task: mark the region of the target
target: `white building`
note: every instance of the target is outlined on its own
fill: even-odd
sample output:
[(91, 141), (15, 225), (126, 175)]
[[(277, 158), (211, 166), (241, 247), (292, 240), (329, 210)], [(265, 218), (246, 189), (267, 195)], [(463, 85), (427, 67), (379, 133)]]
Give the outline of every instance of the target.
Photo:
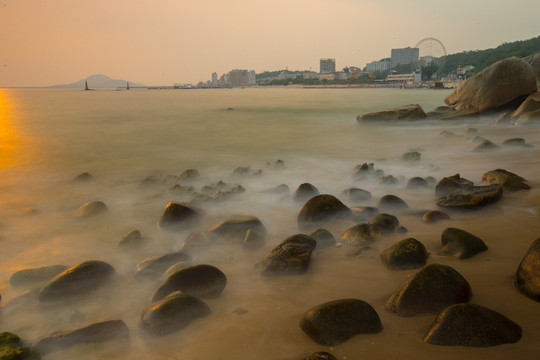
[(385, 71), (389, 69), (390, 67), (390, 62), (385, 60), (386, 61), (374, 61), (370, 63), (366, 64), (366, 72), (372, 72)]

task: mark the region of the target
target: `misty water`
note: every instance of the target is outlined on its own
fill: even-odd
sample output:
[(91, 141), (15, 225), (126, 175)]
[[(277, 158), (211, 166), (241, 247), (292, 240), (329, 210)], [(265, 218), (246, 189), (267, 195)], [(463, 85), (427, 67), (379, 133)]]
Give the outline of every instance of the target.
[[(130, 329), (130, 341), (79, 345), (47, 355), (44, 359), (299, 359), (315, 351), (329, 351), (339, 359), (451, 359), (460, 358), (480, 359), (535, 358), (540, 342), (539, 305), (513, 288), (513, 273), (532, 242), (540, 236), (540, 218), (531, 209), (540, 205), (540, 126), (491, 125), (493, 118), (483, 117), (464, 120), (411, 122), (400, 125), (357, 124), (357, 114), (418, 102), (427, 112), (442, 104), (450, 90), (252, 88), (248, 89), (95, 91), (26, 89), (0, 90), (0, 246), (1, 331), (12, 331), (31, 343), (55, 331), (76, 329), (100, 321), (123, 319)], [(308, 272), (298, 276), (262, 277), (254, 264), (281, 241), (299, 231), (296, 218), (302, 205), (292, 201), (291, 196), (273, 195), (264, 191), (285, 183), (292, 193), (299, 184), (310, 182), (322, 193), (338, 196), (347, 188), (356, 187), (371, 191), (372, 199), (356, 203), (342, 199), (347, 206), (374, 206), (384, 194), (394, 194), (405, 200), (413, 210), (436, 210), (434, 190), (406, 190), (406, 180), (415, 176), (439, 178), (458, 174), (479, 184), (483, 173), (499, 167), (525, 177), (533, 189), (504, 195), (502, 201), (474, 212), (447, 211), (453, 220), (426, 225), (414, 212), (397, 216), (409, 232), (381, 237), (359, 256), (347, 256), (351, 246), (337, 246), (315, 251)], [(452, 266), (466, 278), (473, 290), (472, 302), (500, 312), (524, 328), (521, 341), (491, 348), (446, 347), (423, 344), (423, 335), (435, 318), (434, 314), (403, 318), (383, 309), (388, 297), (419, 270), (389, 271), (380, 260), (381, 251), (410, 236), (422, 242), (431, 254), (427, 262)], [(256, 215), (268, 230), (264, 247), (250, 251), (238, 243), (220, 243), (192, 255), (194, 264), (213, 264), (227, 275), (227, 285), (220, 297), (206, 300), (212, 313), (171, 335), (151, 338), (138, 325), (139, 313), (146, 307), (163, 279), (142, 280), (134, 276), (135, 267), (143, 258), (177, 251), (189, 232), (203, 233), (212, 223), (233, 215)], [(117, 271), (113, 280), (83, 299), (45, 306), (30, 296), (19, 298), (32, 288), (10, 286), (10, 276), (18, 270), (58, 264), (70, 266), (92, 259), (109, 262)], [(378, 334), (356, 336), (333, 349), (315, 344), (297, 325), (304, 312), (323, 302), (353, 297), (368, 302), (378, 312), (384, 329)], [(156, 224), (162, 210), (169, 201), (190, 201), (189, 195), (169, 190), (175, 185), (193, 186), (196, 191), (220, 181), (246, 190), (224, 201), (202, 201), (194, 204), (206, 213), (199, 224), (182, 231), (161, 231)], [(489, 250), (463, 261), (439, 255), (442, 231), (448, 227), (459, 227), (483, 239)], [(351, 176), (354, 166), (373, 161), (375, 167), (402, 180), (397, 186), (384, 186), (373, 180), (355, 181)], [(504, 147), (492, 152), (473, 152), (477, 134), (500, 145), (506, 139), (522, 136), (531, 147)], [(76, 218), (73, 213), (85, 202), (103, 200), (109, 212), (89, 218)], [(136, 248), (118, 247), (121, 237), (134, 230), (140, 230), (144, 242)], [(341, 219), (324, 225), (337, 238), (355, 222)], [(421, 152), (421, 160), (411, 165), (401, 160), (403, 153), (413, 150)], [(197, 169), (201, 176), (189, 182), (178, 178), (187, 169)], [(72, 180), (83, 172), (91, 173), (95, 180), (83, 183)], [(250, 167), (251, 176), (233, 176), (236, 167)], [(284, 167), (275, 166), (277, 160), (283, 161)], [(440, 135), (445, 130), (455, 135)]]

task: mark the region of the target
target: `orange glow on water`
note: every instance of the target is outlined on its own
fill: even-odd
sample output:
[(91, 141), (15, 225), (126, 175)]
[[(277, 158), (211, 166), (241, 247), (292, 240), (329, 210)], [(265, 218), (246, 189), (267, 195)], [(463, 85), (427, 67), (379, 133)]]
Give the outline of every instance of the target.
[(20, 139), (14, 126), (13, 125), (14, 113), (13, 106), (10, 99), (7, 96), (6, 91), (0, 89), (0, 170), (16, 165), (16, 159), (20, 144)]

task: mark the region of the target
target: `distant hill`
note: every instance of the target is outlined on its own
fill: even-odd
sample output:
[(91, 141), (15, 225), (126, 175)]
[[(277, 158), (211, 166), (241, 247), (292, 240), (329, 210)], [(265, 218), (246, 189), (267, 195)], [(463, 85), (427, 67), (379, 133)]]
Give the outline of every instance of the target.
[[(103, 88), (126, 88), (128, 81), (122, 80), (113, 79), (105, 75), (101, 74), (96, 74), (69, 84), (65, 84), (50, 86), (52, 88), (76, 88), (85, 89), (85, 82), (87, 82), (90, 89)], [(129, 87), (145, 87), (145, 85), (131, 82), (129, 82)]]

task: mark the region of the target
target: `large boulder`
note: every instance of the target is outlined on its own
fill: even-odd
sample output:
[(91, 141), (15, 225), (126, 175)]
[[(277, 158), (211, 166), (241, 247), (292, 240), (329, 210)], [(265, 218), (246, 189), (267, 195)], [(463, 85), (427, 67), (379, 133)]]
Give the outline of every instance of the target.
[(393, 246), (385, 250), (381, 254), (381, 259), (386, 266), (391, 270), (403, 270), (420, 268), (424, 266), (428, 257), (428, 252), (425, 246), (417, 240), (413, 238), (409, 238), (399, 242)]
[(163, 255), (159, 255), (148, 257), (144, 259), (136, 265), (135, 274), (142, 277), (150, 277), (159, 276), (163, 274), (169, 267), (179, 262), (191, 263), (192, 260), (190, 256), (185, 253), (180, 251), (181, 252), (175, 252)]
[(30, 286), (42, 283), (50, 280), (68, 268), (68, 266), (62, 265), (51, 265), (38, 268), (34, 268), (24, 269), (18, 271), (12, 274), (10, 278), (10, 282), (11, 286), (15, 287), (26, 286)]
[(503, 189), (501, 185), (493, 184), (495, 185), (483, 186), (468, 186), (438, 198), (437, 205), (444, 207), (470, 209), (478, 208), (496, 202), (502, 197)]
[(503, 169), (497, 169), (485, 173), (482, 177), (482, 182), (489, 184), (494, 184), (501, 185), (505, 193), (506, 192), (512, 192), (520, 190), (529, 190), (530, 186), (525, 183), (526, 181), (525, 179), (511, 172), (507, 171)]
[(473, 182), (464, 178), (461, 178), (460, 174), (455, 174), (455, 175), (448, 177), (443, 178), (436, 184), (435, 189), (435, 195), (445, 195), (460, 189), (474, 185)]
[(452, 94), (445, 98), (444, 102), (448, 105), (454, 107), (457, 111), (464, 110), (470, 113), (475, 113), (503, 106), (522, 96), (530, 94), (537, 90), (536, 77), (535, 73), (531, 65), (527, 62), (516, 57), (512, 57), (496, 62), (479, 73), (463, 82)]
[(169, 202), (164, 208), (160, 217), (158, 221), (158, 226), (162, 229), (171, 229), (184, 228), (189, 226), (195, 221), (200, 218), (201, 212), (197, 210), (189, 205), (176, 202)]
[(321, 304), (312, 308), (305, 313), (300, 321), (300, 327), (309, 337), (319, 345), (328, 346), (333, 346), (338, 345), (359, 334), (370, 334), (382, 331), (382, 325), (379, 316), (372, 306), (364, 301), (357, 299), (342, 299)]
[(426, 119), (426, 115), (424, 111), (419, 104), (410, 104), (402, 106), (385, 110), (369, 113), (361, 114), (357, 116), (357, 121), (360, 122), (380, 121), (397, 120), (419, 120)]
[(540, 90), (540, 52), (533, 54), (523, 58), (523, 60), (529, 63), (532, 67), (534, 71), (536, 76), (537, 86)]
[(479, 253), (487, 250), (488, 248), (484, 241), (469, 232), (455, 228), (446, 228), (441, 235), (442, 248), (440, 252), (441, 255), (445, 255), (452, 256), (459, 259), (467, 259)]
[(518, 267), (514, 281), (516, 288), (524, 295), (536, 301), (540, 302), (540, 237), (533, 242)]
[(242, 241), (245, 237), (247, 232), (250, 230), (256, 231), (263, 236), (266, 234), (266, 229), (262, 223), (257, 217), (251, 216), (234, 216), (219, 221), (207, 228), (206, 233), (210, 238), (219, 239), (228, 239), (238, 241)]
[(88, 295), (93, 290), (100, 287), (108, 281), (115, 273), (115, 269), (109, 264), (105, 262), (96, 260), (91, 260), (79, 264), (67, 269), (59, 274), (47, 283), (40, 291), (38, 297), (39, 301), (43, 302), (63, 300), (77, 296)]
[(205, 302), (196, 297), (184, 294), (179, 291), (171, 294), (163, 299), (151, 304), (140, 314), (140, 325), (144, 330), (152, 335), (158, 336), (165, 335), (175, 332), (184, 328), (196, 319), (206, 316), (210, 313), (210, 309)]
[(522, 335), (522, 330), (520, 326), (500, 313), (476, 304), (456, 304), (447, 308), (440, 313), (424, 337), (424, 342), (435, 345), (452, 346), (489, 347), (510, 343), (514, 343), (520, 340)]
[(260, 265), (261, 271), (261, 275), (287, 275), (302, 274), (306, 272), (309, 266), (312, 253), (317, 245), (317, 241), (308, 235), (301, 234), (297, 234), (288, 238), (283, 241), (262, 259)]
[(67, 348), (77, 344), (94, 343), (107, 342), (119, 340), (125, 340), (129, 338), (129, 330), (126, 324), (121, 320), (113, 320), (93, 324), (76, 330), (57, 332), (47, 337), (41, 339), (32, 347), (43, 355), (59, 350)]
[(451, 267), (439, 264), (430, 264), (422, 269), (411, 279), (405, 282), (387, 301), (385, 305), (385, 309), (404, 317), (412, 316), (425, 313), (432, 314), (437, 314), (445, 308), (456, 303), (464, 303), (469, 301), (472, 296), (472, 291), (470, 286), (463, 276)]
[(214, 298), (219, 296), (226, 286), (227, 280), (226, 275), (220, 270), (214, 266), (202, 264), (184, 268), (169, 275), (165, 281), (155, 293), (152, 300), (154, 302), (162, 299), (175, 291), (180, 291), (185, 294), (201, 298)]
[(297, 218), (299, 228), (304, 229), (320, 225), (328, 221), (339, 218), (348, 218), (351, 214), (351, 210), (338, 199), (331, 195), (322, 194), (324, 195), (317, 195), (306, 202), (300, 211)]

